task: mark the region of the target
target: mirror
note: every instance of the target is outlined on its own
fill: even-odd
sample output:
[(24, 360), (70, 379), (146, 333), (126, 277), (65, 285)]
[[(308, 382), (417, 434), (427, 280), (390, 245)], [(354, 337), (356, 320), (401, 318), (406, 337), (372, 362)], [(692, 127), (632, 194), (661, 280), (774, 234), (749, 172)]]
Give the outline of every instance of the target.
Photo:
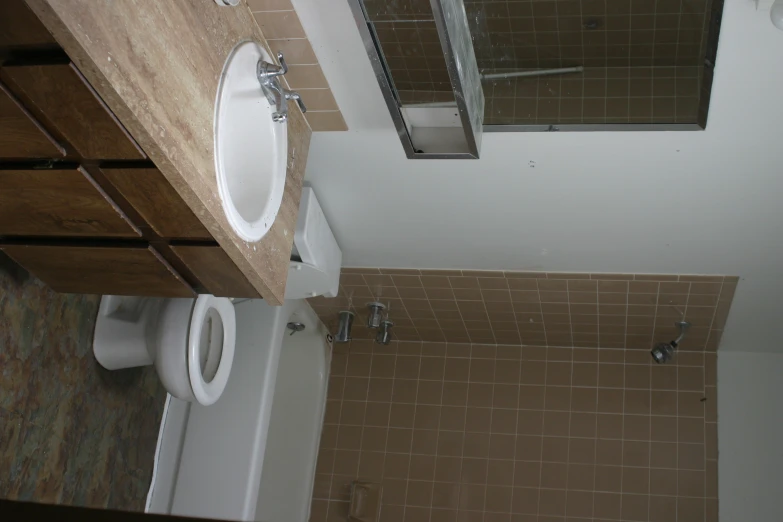
[[(374, 36), (374, 43), (393, 94), (395, 110), (401, 111), (408, 133), (415, 134), (422, 115), (452, 129), (458, 115), (465, 129), (463, 114), (446, 109), (459, 108), (460, 93), (470, 81), (464, 80), (461, 89), (453, 89), (448, 55), (444, 50), (444, 33), (451, 49), (455, 42), (471, 42), (484, 102), (482, 123), (486, 131), (682, 130), (702, 130), (706, 125), (724, 0), (502, 0), (354, 0), (361, 4)], [(446, 16), (439, 16), (444, 4), (456, 11), (461, 3), (470, 36), (445, 26)]]

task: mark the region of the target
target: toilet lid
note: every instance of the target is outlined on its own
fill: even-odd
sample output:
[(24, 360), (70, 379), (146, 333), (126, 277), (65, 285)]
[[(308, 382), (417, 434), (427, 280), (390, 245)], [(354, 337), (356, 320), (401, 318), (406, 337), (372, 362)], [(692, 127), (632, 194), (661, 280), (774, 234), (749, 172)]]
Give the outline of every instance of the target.
[[(216, 402), (222, 393), (227, 383), (233, 360), (236, 335), (236, 324), (235, 311), (232, 303), (226, 298), (219, 298), (212, 295), (199, 295), (196, 300), (191, 317), (188, 339), (188, 370), (193, 393), (197, 401), (203, 405), (210, 405)], [(222, 320), (223, 336), (222, 352), (218, 368), (213, 379), (209, 382), (205, 382), (200, 362), (200, 350), (202, 327), (210, 309), (214, 309)]]

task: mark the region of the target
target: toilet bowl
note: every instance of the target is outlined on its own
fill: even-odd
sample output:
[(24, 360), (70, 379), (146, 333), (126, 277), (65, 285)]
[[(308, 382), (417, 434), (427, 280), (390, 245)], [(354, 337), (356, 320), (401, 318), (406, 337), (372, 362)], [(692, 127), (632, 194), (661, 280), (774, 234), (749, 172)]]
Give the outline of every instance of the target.
[(236, 323), (234, 307), (230, 300), (209, 295), (201, 295), (194, 299), (168, 299), (106, 295), (102, 297), (94, 334), (93, 351), (98, 362), (108, 370), (153, 365), (166, 390), (175, 398), (210, 406), (219, 399), (227, 384), (234, 356), (236, 333)]

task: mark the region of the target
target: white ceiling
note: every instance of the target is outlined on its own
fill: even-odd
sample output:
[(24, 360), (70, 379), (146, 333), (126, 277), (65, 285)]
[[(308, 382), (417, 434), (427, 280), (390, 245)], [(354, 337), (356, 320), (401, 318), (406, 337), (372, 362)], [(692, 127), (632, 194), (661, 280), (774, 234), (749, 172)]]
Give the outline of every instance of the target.
[(712, 103), (706, 132), (546, 133), (485, 133), (481, 160), (412, 161), (405, 158), (345, 0), (293, 0), (351, 131), (342, 133), (315, 133), (306, 171), (342, 249), (346, 266), (678, 273), (718, 273), (742, 276), (722, 349), (783, 352), (783, 328), (779, 327), (783, 281), (780, 272), (783, 247), (783, 34), (771, 25), (768, 12), (745, 0), (726, 0)]

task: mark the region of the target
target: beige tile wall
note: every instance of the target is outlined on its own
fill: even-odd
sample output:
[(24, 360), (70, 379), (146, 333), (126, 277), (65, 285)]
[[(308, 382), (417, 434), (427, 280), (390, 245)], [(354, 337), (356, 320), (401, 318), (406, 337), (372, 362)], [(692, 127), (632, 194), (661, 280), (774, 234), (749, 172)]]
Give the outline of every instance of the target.
[(348, 130), (347, 126), (324, 75), (311, 44), (301, 24), (298, 16), (290, 0), (247, 0), (247, 4), (274, 53), (283, 52), (289, 68), (288, 74), (284, 77), (291, 89), (299, 92), (308, 110), (305, 116), (313, 131), (343, 131)]
[(717, 522), (717, 444), (716, 353), (680, 353), (672, 365), (653, 365), (646, 349), (570, 348), (418, 342), (395, 342), (386, 347), (359, 340), (334, 347), (324, 423), (320, 444), (310, 521), (315, 522), (345, 522), (351, 481), (361, 479), (383, 484), (380, 522), (602, 522), (612, 521), (685, 522)]
[(649, 349), (655, 341), (670, 340), (678, 334), (674, 322), (685, 319), (694, 325), (681, 349), (685, 352), (715, 351), (719, 343), (739, 278), (732, 276), (564, 273), (358, 268), (345, 268), (342, 273), (339, 297), (331, 299), (321, 297), (310, 299), (310, 303), (329, 328), (335, 330), (339, 310), (352, 310), (358, 315), (353, 332), (354, 338), (371, 338), (375, 333), (363, 326), (367, 315), (366, 303), (378, 300), (388, 307), (389, 318), (395, 323), (394, 338), (400, 340), (444, 342), (469, 342), (550, 346)]

